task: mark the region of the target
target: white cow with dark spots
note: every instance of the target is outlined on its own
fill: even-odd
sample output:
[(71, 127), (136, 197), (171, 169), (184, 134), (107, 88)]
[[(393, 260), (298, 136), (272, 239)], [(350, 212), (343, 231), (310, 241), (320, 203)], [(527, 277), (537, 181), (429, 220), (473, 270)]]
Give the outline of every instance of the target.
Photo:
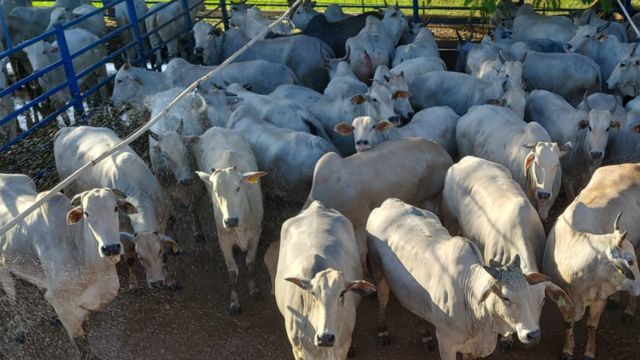
[(375, 292), (375, 287), (362, 279), (363, 273), (352, 226), (349, 220), (337, 211), (327, 207), (319, 201), (314, 201), (296, 216), (286, 221), (282, 227), (277, 269), (275, 276), (275, 293), (277, 305), (284, 319), (285, 328), (296, 360), (309, 359), (346, 359), (351, 343), (351, 337), (356, 321), (356, 309), (359, 302), (359, 296), (365, 296)]
[(262, 231), (263, 207), (259, 178), (267, 174), (258, 170), (257, 163), (249, 144), (239, 132), (229, 129), (215, 127), (208, 130), (199, 137), (199, 141), (191, 147), (199, 170), (197, 174), (205, 184), (210, 195), (217, 229), (218, 241), (226, 263), (232, 287), (229, 311), (231, 315), (237, 315), (241, 312), (236, 288), (239, 269), (234, 258), (233, 250), (236, 246), (246, 253), (246, 262), (249, 273), (249, 283), (250, 295), (256, 299), (260, 294), (254, 278), (254, 261)]

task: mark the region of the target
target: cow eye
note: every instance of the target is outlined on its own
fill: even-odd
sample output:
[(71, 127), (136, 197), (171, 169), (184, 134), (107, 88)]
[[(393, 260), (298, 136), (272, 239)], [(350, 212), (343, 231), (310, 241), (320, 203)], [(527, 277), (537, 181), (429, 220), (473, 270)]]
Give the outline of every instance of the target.
[(371, 128), (372, 130), (376, 128), (376, 125), (373, 125)]
[(589, 131), (592, 131), (592, 127), (590, 126), (588, 126)]
[(89, 214), (85, 211), (84, 213), (85, 217), (89, 217)]
[(591, 35), (587, 35), (584, 37), (589, 38), (591, 37)]
[(114, 212), (117, 212), (118, 211), (118, 207), (116, 206), (114, 210)]
[(620, 63), (619, 67), (620, 65), (620, 68), (623, 68), (627, 65), (624, 63)]
[(375, 98), (372, 98), (373, 103), (374, 102), (378, 102), (379, 101)]
[(236, 192), (239, 192), (240, 191), (240, 187), (239, 186), (236, 188)]
[(116, 81), (118, 82), (116, 83), (121, 83), (124, 81), (120, 79)]

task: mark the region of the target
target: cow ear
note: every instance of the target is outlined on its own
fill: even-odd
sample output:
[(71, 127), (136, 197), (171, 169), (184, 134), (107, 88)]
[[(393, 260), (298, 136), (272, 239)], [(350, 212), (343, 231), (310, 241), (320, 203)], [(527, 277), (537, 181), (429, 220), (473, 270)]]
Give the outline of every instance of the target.
[(200, 171), (196, 171), (196, 173), (204, 183), (208, 185), (212, 185), (210, 178), (211, 175), (205, 172)]
[(543, 274), (535, 272), (531, 273), (530, 273), (525, 276), (527, 281), (530, 285), (534, 285), (542, 282), (549, 281), (550, 281), (549, 277)]
[(136, 206), (129, 202), (123, 199), (119, 199), (117, 202), (118, 209), (123, 212), (129, 215), (138, 213), (138, 210)]
[(595, 37), (597, 41), (601, 42), (601, 43), (606, 41), (608, 38), (609, 37), (605, 34), (600, 34)]
[(381, 120), (383, 121), (379, 121), (376, 126), (376, 131), (380, 132), (384, 132), (388, 130), (394, 126), (391, 122), (386, 120)]
[(360, 105), (366, 101), (366, 99), (365, 95), (359, 94), (360, 95), (356, 95), (351, 98), (351, 102), (354, 104)]
[(169, 255), (177, 255), (181, 253), (182, 249), (177, 242), (170, 237), (165, 234), (160, 234), (158, 235), (163, 244), (166, 248), (165, 252)]
[(574, 312), (574, 306), (573, 302), (566, 292), (559, 287), (555, 284), (549, 281), (546, 285), (545, 291), (547, 296), (555, 303), (563, 316), (565, 321), (573, 320)]
[(256, 184), (260, 178), (267, 175), (269, 173), (262, 171), (258, 171), (254, 172), (251, 172), (243, 173), (243, 182), (251, 184)]
[(311, 290), (312, 286), (311, 285), (311, 280), (306, 278), (289, 277), (284, 279), (296, 285), (300, 288), (304, 290)]
[(346, 136), (351, 135), (353, 132), (353, 127), (352, 125), (345, 122), (340, 122), (334, 126), (334, 131), (341, 135)]
[(81, 206), (82, 193), (78, 194), (76, 194), (72, 199), (70, 205), (74, 207)]
[(362, 280), (356, 280), (358, 281), (353, 281), (348, 284), (343, 292), (343, 294), (348, 291), (354, 292), (356, 294), (362, 297), (364, 297), (376, 292), (376, 287), (372, 284), (366, 281)]
[(82, 218), (84, 214), (84, 211), (82, 207), (78, 206), (79, 207), (75, 207), (68, 211), (67, 216), (67, 225), (70, 225), (78, 223)]
[(524, 163), (524, 168), (526, 172), (529, 168), (530, 168), (533, 163), (535, 159), (535, 154), (532, 150), (531, 152), (529, 152), (525, 158)]
[(59, 48), (56, 44), (56, 46), (54, 46), (53, 45), (49, 47), (48, 51), (52, 54), (57, 54), (59, 52)]
[(496, 99), (490, 99), (486, 101), (485, 104), (488, 105), (503, 106), (504, 104), (502, 100)]

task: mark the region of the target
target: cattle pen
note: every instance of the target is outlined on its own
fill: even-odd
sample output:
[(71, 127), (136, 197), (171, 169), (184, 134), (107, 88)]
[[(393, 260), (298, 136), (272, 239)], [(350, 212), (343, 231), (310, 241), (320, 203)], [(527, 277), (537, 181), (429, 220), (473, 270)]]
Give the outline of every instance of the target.
[[(0, 98), (12, 95), (14, 108), (0, 120), (0, 128), (15, 120), (18, 126), (17, 133), (7, 135), (0, 147), (0, 165), (4, 173), (28, 173), (42, 190), (59, 183), (53, 161), (53, 135), (59, 127), (77, 125), (103, 126), (113, 129), (149, 163), (148, 143), (145, 135), (148, 128), (168, 111), (151, 118), (145, 111), (126, 114), (100, 95), (101, 91), (113, 89), (117, 69), (125, 63), (161, 72), (170, 58), (160, 56), (168, 42), (190, 33), (195, 21), (205, 21), (224, 30), (229, 29), (230, 3), (204, 0), (168, 0), (141, 16), (137, 15), (134, 0), (102, 1), (93, 11), (64, 24), (56, 24), (39, 35), (19, 43), (13, 43), (9, 33), (9, 23), (0, 4), (0, 22), (2, 26), (4, 50), (0, 52), (0, 62), (9, 73), (7, 86), (0, 90)], [(240, 293), (241, 303), (246, 304), (240, 317), (229, 317), (225, 311), (228, 304), (227, 273), (222, 254), (217, 246), (215, 225), (212, 218), (202, 224), (206, 234), (204, 242), (195, 241), (187, 224), (195, 212), (210, 212), (211, 205), (203, 201), (183, 210), (183, 217), (177, 219), (177, 234), (186, 239), (181, 257), (169, 259), (169, 267), (183, 287), (177, 292), (161, 289), (144, 289), (122, 290), (117, 299), (103, 311), (93, 314), (85, 325), (90, 343), (97, 354), (106, 359), (290, 359), (291, 353), (280, 315), (270, 294), (270, 280), (261, 260), (269, 244), (279, 240), (280, 225), (300, 210), (272, 197), (265, 201), (264, 231), (259, 250), (260, 258), (256, 279), (262, 291), (261, 302), (249, 297), (244, 288)], [(25, 282), (17, 282), (18, 304), (12, 304), (0, 290), (0, 359), (16, 359), (75, 358), (75, 350), (51, 308), (37, 288)], [(363, 300), (358, 310), (358, 323), (353, 335), (353, 355), (355, 359), (404, 359), (437, 358), (437, 352), (425, 348), (417, 331), (423, 324), (392, 300), (389, 313), (389, 324), (394, 330), (391, 346), (377, 347), (375, 336), (377, 303), (371, 298)], [(416, 22), (428, 20), (442, 29), (439, 39), (442, 54), (453, 50), (456, 29), (477, 36), (487, 21), (471, 14), (472, 7), (414, 1), (400, 6)], [(619, 323), (622, 310), (615, 310), (603, 315), (598, 359), (629, 359), (629, 354), (639, 351), (640, 323), (637, 315), (632, 323)], [(489, 359), (501, 360), (556, 359), (562, 348), (563, 328), (556, 325), (563, 322), (556, 309), (546, 306), (542, 316), (543, 344), (529, 348), (517, 343), (514, 350), (497, 350)], [(20, 69), (18, 56), (25, 48), (42, 41), (57, 42), (60, 60), (27, 74)], [(97, 15), (104, 15), (108, 30), (95, 41), (76, 51), (70, 51), (66, 31)], [(137, 25), (173, 3), (181, 8), (181, 13), (153, 30), (141, 31)], [(165, 26), (184, 18), (185, 28), (172, 38), (154, 45), (148, 39)], [(79, 70), (73, 61), (101, 45), (108, 50), (97, 62)], [(38, 79), (57, 70), (64, 74), (65, 81), (47, 89), (37, 86)], [(384, 3), (372, 4), (363, 2), (343, 3), (343, 8), (354, 13), (384, 7)], [(107, 76), (85, 87), (81, 79), (88, 77), (99, 67), (107, 68)], [(286, 3), (250, 2), (279, 14), (288, 7)], [(119, 25), (114, 18), (117, 5), (123, 5), (130, 22)], [(198, 86), (211, 76), (210, 72), (183, 91), (181, 96), (201, 91)], [(69, 93), (65, 103), (50, 102), (52, 95), (63, 91)], [(131, 41), (125, 44), (120, 38), (124, 32), (130, 32)], [(577, 332), (578, 343), (585, 344), (586, 333)], [(125, 277), (126, 268), (118, 267), (120, 278)], [(201, 7), (196, 16), (192, 17), (189, 11)], [(248, 281), (246, 273), (238, 280), (243, 284)], [(573, 10), (567, 7), (553, 10), (563, 12)], [(328, 6), (329, 2), (318, 4), (319, 9)], [(135, 269), (140, 277), (144, 269), (139, 267)], [(446, 61), (450, 69), (456, 59)], [(135, 54), (125, 61), (123, 54)], [(451, 12), (456, 16), (442, 16)]]

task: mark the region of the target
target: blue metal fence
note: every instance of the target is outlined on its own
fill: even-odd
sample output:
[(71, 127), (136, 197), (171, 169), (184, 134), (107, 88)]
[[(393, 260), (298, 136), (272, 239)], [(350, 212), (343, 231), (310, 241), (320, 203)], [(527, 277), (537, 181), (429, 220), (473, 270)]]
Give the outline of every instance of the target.
[[(50, 30), (19, 44), (12, 43), (3, 10), (0, 4), (0, 23), (4, 36), (5, 50), (0, 53), (0, 59), (13, 56), (35, 43), (54, 37), (58, 45), (60, 57), (57, 61), (17, 81), (4, 89), (0, 89), (0, 97), (12, 94), (44, 75), (62, 66), (66, 80), (26, 103), (0, 120), (0, 127), (11, 121), (17, 121), (17, 117), (42, 103), (58, 92), (67, 89), (70, 95), (67, 102), (17, 136), (0, 146), (0, 153), (5, 151), (31, 134), (38, 129), (46, 125), (71, 108), (75, 111), (77, 121), (83, 122), (87, 115), (83, 104), (85, 100), (112, 81), (116, 75), (109, 75), (83, 92), (79, 85), (81, 79), (120, 56), (129, 49), (135, 48), (136, 59), (128, 59), (133, 65), (149, 67), (148, 60), (168, 43), (191, 30), (194, 19), (190, 15), (190, 11), (204, 4), (204, 0), (200, 0), (192, 4), (187, 0), (171, 0), (151, 9), (143, 16), (137, 17), (133, 0), (103, 0), (103, 6), (62, 25), (57, 24)], [(73, 53), (69, 51), (65, 31), (93, 16), (100, 14), (112, 17), (115, 12), (115, 5), (125, 2), (129, 23), (115, 28), (84, 48)], [(131, 31), (133, 40), (107, 55), (94, 64), (85, 69), (74, 69), (73, 60), (85, 53), (99, 46), (106, 46), (107, 42), (120, 35), (125, 31)], [(180, 13), (152, 30), (141, 33), (138, 24), (144, 24), (145, 19), (173, 4), (180, 4), (182, 9)], [(163, 39), (162, 43), (150, 50), (145, 47), (145, 40), (165, 26), (184, 17), (185, 28), (170, 39)], [(222, 8), (216, 2), (212, 9), (208, 9), (209, 15)], [(226, 11), (222, 11), (223, 19), (226, 25)]]

